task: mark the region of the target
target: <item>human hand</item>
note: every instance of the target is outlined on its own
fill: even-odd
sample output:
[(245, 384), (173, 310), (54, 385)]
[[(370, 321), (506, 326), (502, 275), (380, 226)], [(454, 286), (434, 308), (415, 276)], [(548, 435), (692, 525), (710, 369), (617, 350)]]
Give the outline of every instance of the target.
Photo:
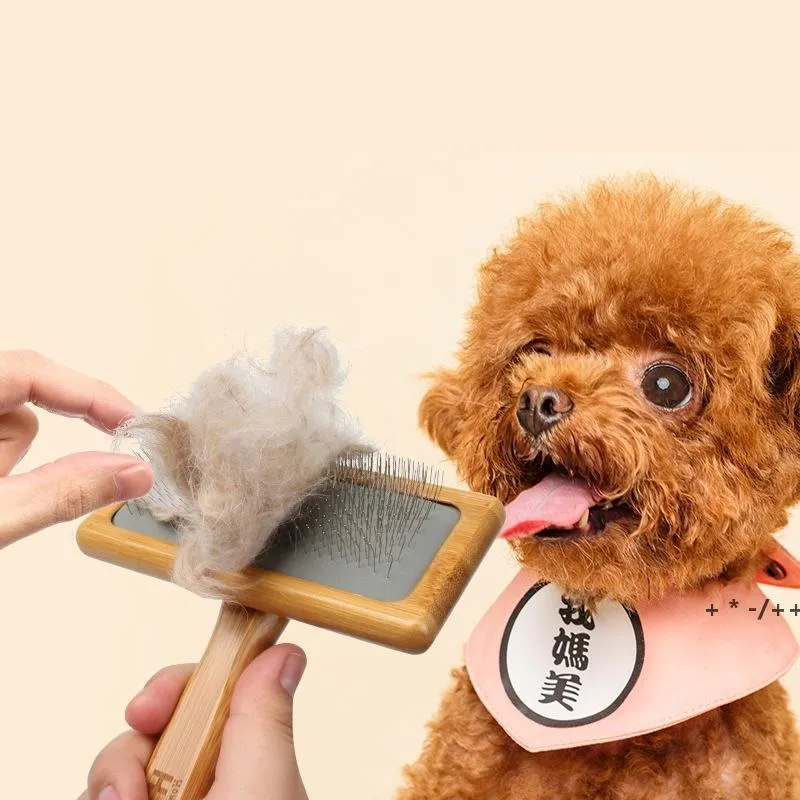
[(110, 433), (135, 412), (133, 405), (122, 395), (107, 384), (59, 365), (36, 353), (28, 351), (0, 351), (0, 548), (52, 524), (77, 518), (111, 502), (133, 499), (149, 491), (153, 479), (150, 467), (134, 456), (101, 452), (85, 452), (69, 455), (24, 474), (8, 476), (27, 451), (38, 431), (38, 419), (26, 402), (61, 415), (82, 418), (93, 426)]
[[(280, 644), (269, 649), (256, 658), (243, 673), (233, 692), (229, 719), (224, 727), (214, 783), (205, 800), (308, 800), (297, 765), (293, 736), (292, 698), (305, 666), (305, 654), (294, 645)], [(166, 727), (194, 667), (185, 665), (168, 668), (156, 674), (127, 707), (126, 720), (132, 729), (112, 741), (97, 757), (90, 771), (87, 790), (78, 800), (148, 800), (145, 769), (154, 747), (154, 738)]]

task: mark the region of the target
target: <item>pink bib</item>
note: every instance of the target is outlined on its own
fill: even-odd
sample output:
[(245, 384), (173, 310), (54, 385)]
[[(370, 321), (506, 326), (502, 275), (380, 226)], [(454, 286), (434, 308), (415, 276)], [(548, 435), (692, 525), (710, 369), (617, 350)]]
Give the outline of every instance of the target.
[(755, 692), (784, 675), (797, 659), (798, 647), (788, 625), (757, 586), (733, 584), (641, 605), (634, 610), (610, 600), (601, 601), (593, 613), (568, 601), (556, 585), (540, 582), (534, 572), (522, 569), (482, 619), (466, 644), (466, 667), (478, 697), (507, 734), (526, 751), (552, 750), (624, 739), (668, 727)]

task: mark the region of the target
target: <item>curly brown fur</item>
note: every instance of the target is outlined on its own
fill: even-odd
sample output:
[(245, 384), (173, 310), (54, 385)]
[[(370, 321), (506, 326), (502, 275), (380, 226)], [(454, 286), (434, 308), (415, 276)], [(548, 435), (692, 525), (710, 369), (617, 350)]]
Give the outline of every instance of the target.
[[(610, 597), (629, 605), (698, 587), (711, 581), (753, 578), (774, 533), (787, 522), (787, 509), (800, 497), (800, 260), (787, 233), (738, 205), (644, 177), (595, 184), (585, 194), (542, 206), (519, 226), (516, 237), (481, 266), (479, 294), (455, 368), (439, 371), (420, 408), (421, 424), (451, 458), (470, 487), (509, 501), (559, 464), (584, 478), (606, 498), (623, 498), (631, 514), (609, 521), (596, 535), (519, 539), (512, 545), (519, 560), (582, 599)], [(513, 745), (487, 716), (461, 672), (434, 725), (420, 762), (410, 769), (405, 798), (640, 798), (800, 798), (798, 742), (783, 691), (776, 684), (731, 705), (658, 733), (614, 744), (532, 755)], [(522, 393), (530, 386), (558, 388), (572, 398), (573, 411), (555, 426), (536, 436), (523, 428), (517, 414)], [(687, 373), (693, 387), (688, 403), (672, 411), (656, 406), (642, 392), (642, 377), (650, 364), (669, 363)]]
[(517, 747), (487, 713), (471, 686), (465, 669), (454, 671), (454, 681), (429, 729), (429, 735), (419, 762), (406, 769), (407, 786), (398, 794), (398, 800), (630, 800), (793, 800), (800, 795), (800, 756), (793, 719), (786, 709), (786, 692), (776, 683), (737, 702), (659, 732), (614, 743), (530, 754)]

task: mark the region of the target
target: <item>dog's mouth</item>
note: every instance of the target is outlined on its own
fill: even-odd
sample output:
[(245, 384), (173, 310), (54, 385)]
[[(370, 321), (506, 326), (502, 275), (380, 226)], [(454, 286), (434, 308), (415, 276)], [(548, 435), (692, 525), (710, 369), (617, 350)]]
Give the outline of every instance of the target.
[(609, 499), (596, 489), (588, 479), (558, 464), (549, 457), (545, 457), (535, 483), (520, 493), (506, 508), (506, 521), (499, 535), (507, 540), (536, 535), (539, 539), (558, 540), (586, 538), (602, 534), (611, 523), (638, 520), (636, 512), (626, 497)]

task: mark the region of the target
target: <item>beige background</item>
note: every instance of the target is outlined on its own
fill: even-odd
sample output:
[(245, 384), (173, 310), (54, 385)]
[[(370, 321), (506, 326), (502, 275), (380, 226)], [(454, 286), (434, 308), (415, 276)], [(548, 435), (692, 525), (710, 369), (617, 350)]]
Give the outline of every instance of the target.
[[(471, 298), (475, 265), (537, 199), (599, 175), (645, 169), (720, 190), (800, 232), (800, 160), (797, 149), (796, 16), (791, 4), (576, 4), (569, 10), (535, 2), (481, 4), (412, 2), (401, 4), (320, 0), (302, 3), (0, 3), (0, 347), (32, 347), (83, 371), (108, 379), (142, 405), (154, 407), (206, 366), (244, 343), (255, 349), (280, 322), (328, 325), (353, 363), (347, 402), (375, 438), (392, 451), (436, 462), (441, 457), (415, 428), (419, 373), (449, 358)], [(170, 586), (82, 558), (74, 543), (74, 525), (64, 525), (14, 546), (0, 555), (1, 660), (0, 679), (2, 797), (74, 798), (96, 751), (121, 728), (123, 706), (149, 675), (164, 664), (193, 659), (203, 650), (215, 607)], [(302, 766), (312, 798), (382, 798), (396, 785), (401, 764), (417, 754), (424, 726), (472, 625), (512, 572), (502, 546), (491, 554), (432, 650), (422, 657), (404, 656), (294, 624), (286, 634), (308, 650), (310, 667), (297, 696), (297, 739)], [(106, 438), (76, 421), (48, 418), (25, 464), (29, 467), (70, 451), (107, 448)], [(787, 680), (800, 699), (800, 671)]]

